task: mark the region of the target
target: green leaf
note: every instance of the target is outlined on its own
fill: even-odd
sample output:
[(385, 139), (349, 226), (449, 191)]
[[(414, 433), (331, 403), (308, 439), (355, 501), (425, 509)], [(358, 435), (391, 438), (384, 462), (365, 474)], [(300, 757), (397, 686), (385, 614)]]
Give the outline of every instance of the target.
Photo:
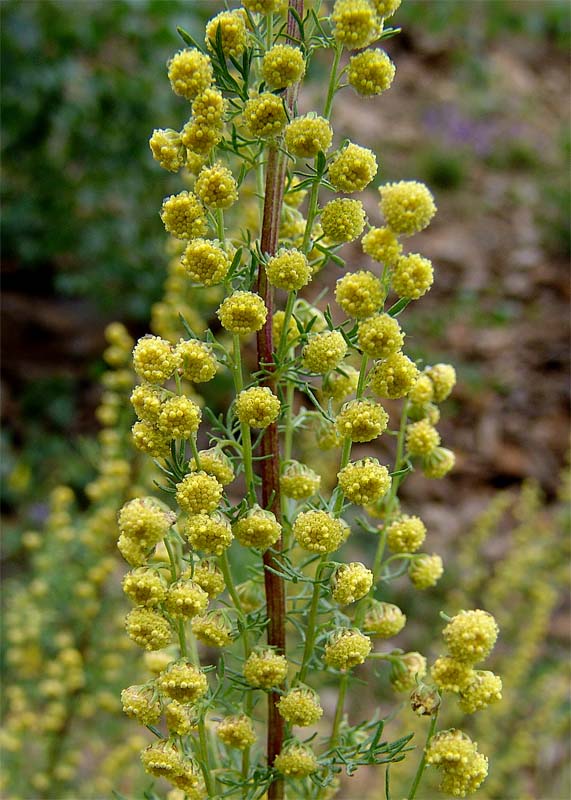
[(193, 47), (197, 49), (205, 55), (205, 49), (195, 41), (193, 37), (186, 31), (181, 27), (177, 25), (177, 31), (180, 36), (186, 44)]

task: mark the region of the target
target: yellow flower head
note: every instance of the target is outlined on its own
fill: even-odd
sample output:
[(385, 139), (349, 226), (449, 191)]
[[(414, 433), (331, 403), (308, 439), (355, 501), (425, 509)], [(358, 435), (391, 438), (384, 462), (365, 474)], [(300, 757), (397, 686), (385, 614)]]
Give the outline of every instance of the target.
[(319, 116), (309, 114), (293, 119), (286, 128), (285, 137), (286, 147), (291, 154), (303, 158), (313, 158), (321, 151), (326, 152), (331, 145), (333, 132), (327, 119)]
[(433, 400), (433, 384), (427, 374), (423, 373), (418, 376), (414, 384), (409, 391), (408, 396), (412, 404), (420, 406), (424, 406)]
[(162, 692), (180, 703), (194, 703), (206, 694), (208, 687), (206, 675), (184, 658), (172, 663), (158, 678), (157, 681)]
[(460, 693), (460, 708), (466, 713), (473, 713), (486, 707), (491, 704), (498, 702), (502, 699), (502, 679), (490, 671), (475, 670), (471, 679), (462, 689)]
[(213, 70), (210, 58), (194, 48), (188, 48), (178, 52), (168, 61), (168, 77), (174, 93), (191, 101), (201, 92), (208, 88), (211, 84), (213, 79)]
[(386, 430), (388, 423), (388, 416), (385, 410), (378, 404), (368, 399), (350, 401), (343, 406), (336, 419), (335, 425), (338, 435), (343, 438), (348, 437), (355, 442), (366, 442), (371, 441), (379, 436)]
[(200, 513), (191, 515), (183, 524), (183, 533), (193, 548), (209, 555), (221, 555), (230, 545), (233, 539), (230, 523), (218, 511), (213, 514)]
[(152, 384), (162, 384), (172, 376), (177, 364), (171, 344), (160, 337), (147, 335), (139, 339), (133, 351), (133, 366), (137, 374), (143, 379)]
[(470, 665), (448, 656), (443, 656), (436, 660), (431, 668), (431, 676), (438, 689), (444, 692), (449, 692), (460, 693), (472, 680), (474, 675), (474, 671)]
[(271, 511), (265, 510), (258, 505), (254, 505), (245, 516), (238, 520), (233, 526), (233, 532), (237, 540), (243, 545), (247, 547), (254, 547), (265, 550), (276, 542), (280, 538), (282, 529), (275, 516)]
[(362, 351), (372, 358), (383, 359), (396, 352), (402, 347), (405, 335), (396, 319), (385, 313), (381, 313), (363, 320), (359, 325), (358, 332), (358, 344)]
[(269, 282), (274, 286), (289, 291), (297, 290), (308, 284), (311, 278), (311, 270), (306, 257), (303, 253), (295, 249), (280, 249), (277, 254), (269, 259), (266, 265), (266, 272)]
[(394, 690), (399, 692), (410, 691), (414, 689), (426, 674), (426, 658), (421, 654), (417, 652), (409, 652), (399, 657), (398, 662), (393, 662), (390, 677), (390, 681)]
[[(157, 387), (149, 384), (143, 384), (135, 387), (130, 397), (131, 403), (139, 419), (156, 424), (157, 424), (162, 404), (162, 396), (163, 392)], [(169, 348), (169, 358), (170, 356), (170, 346)]]
[(162, 406), (158, 421), (159, 428), (169, 439), (190, 439), (193, 434), (197, 432), (201, 419), (201, 411), (197, 404), (185, 396), (175, 396), (165, 401)]
[(208, 604), (209, 599), (207, 594), (198, 584), (191, 580), (183, 578), (180, 578), (169, 586), (165, 603), (166, 610), (172, 617), (179, 618), (191, 618), (204, 612)]
[(435, 403), (440, 403), (447, 399), (451, 393), (456, 383), (456, 373), (454, 367), (448, 364), (438, 364), (427, 368), (425, 373), (432, 383), (433, 391), (433, 398)]
[(443, 573), (443, 565), (442, 558), (438, 555), (421, 554), (410, 562), (408, 573), (411, 582), (415, 588), (422, 590), (435, 586)]
[(348, 316), (358, 319), (369, 317), (376, 313), (383, 303), (384, 293), (381, 281), (371, 272), (362, 270), (354, 273), (348, 273), (342, 278), (337, 281), (335, 293), (336, 301)]
[(354, 628), (342, 628), (333, 632), (326, 643), (325, 648), (324, 661), (327, 666), (342, 670), (346, 670), (363, 663), (369, 654), (372, 646), (370, 638)]
[(120, 533), (133, 540), (143, 547), (149, 547), (156, 544), (166, 536), (174, 521), (174, 515), (170, 511), (165, 511), (159, 503), (152, 498), (136, 498), (126, 503), (119, 512), (118, 523)]
[(407, 298), (415, 300), (427, 293), (431, 287), (433, 282), (433, 270), (431, 261), (417, 254), (411, 254), (399, 258), (392, 274), (391, 284), (393, 289), (399, 297)]
[(440, 479), (446, 476), (453, 468), (455, 464), (455, 455), (451, 450), (441, 447), (436, 447), (429, 455), (423, 458), (422, 467), (423, 473), (427, 478)]
[(282, 98), (269, 92), (265, 92), (247, 101), (244, 108), (244, 123), (250, 134), (254, 137), (263, 139), (273, 137), (281, 133), (286, 126), (287, 118)]
[(414, 384), (418, 375), (418, 370), (415, 364), (400, 351), (389, 355), (383, 360), (378, 362), (370, 373), (369, 382), (372, 390), (380, 397), (385, 398), (396, 399), (406, 396)]
[(488, 767), (487, 758), (478, 752), (476, 743), (471, 740), (468, 735), (457, 729), (451, 729), (438, 732), (431, 740), (426, 752), (426, 763), (442, 770), (441, 790), (454, 796), (461, 797), (474, 792), (481, 784), (487, 775)]
[(355, 602), (366, 596), (369, 592), (372, 586), (373, 580), (373, 573), (360, 562), (352, 562), (348, 564), (343, 564), (338, 567), (332, 578), (332, 595), (334, 600), (341, 605), (347, 605)]
[(218, 162), (212, 166), (208, 167), (203, 167), (196, 180), (194, 191), (204, 205), (210, 208), (221, 209), (226, 209), (232, 206), (238, 198), (237, 183), (230, 170)]
[(135, 719), (143, 725), (151, 725), (156, 723), (161, 714), (161, 706), (159, 696), (153, 686), (135, 685), (124, 689), (121, 693), (121, 701), (124, 713), (128, 716)]
[(371, 228), (363, 237), (361, 242), (364, 253), (370, 256), (373, 260), (391, 267), (395, 265), (402, 253), (402, 248), (395, 234), (389, 228), (383, 227), (381, 228)]
[(385, 184), (379, 188), (380, 196), (380, 210), (392, 231), (398, 234), (409, 236), (422, 230), (427, 227), (436, 212), (436, 208), (432, 194), (424, 184), (414, 181), (402, 181)]
[(289, 45), (280, 44), (274, 46), (266, 52), (262, 60), (261, 70), (263, 78), (271, 89), (282, 89), (299, 81), (305, 73), (305, 63), (303, 55), (300, 49)]
[(485, 659), (494, 647), (499, 631), (497, 624), (493, 616), (487, 612), (482, 610), (460, 611), (447, 625), (442, 632), (451, 655), (458, 660), (472, 664), (477, 663)]
[(191, 514), (206, 514), (216, 509), (222, 497), (223, 488), (216, 478), (203, 471), (197, 471), (186, 475), (181, 482), (176, 485), (176, 499), (181, 509)]
[(184, 378), (195, 383), (207, 382), (211, 380), (215, 377), (217, 370), (217, 362), (210, 346), (204, 342), (194, 339), (186, 341), (181, 339), (175, 349), (175, 354)]
[(395, 66), (384, 51), (377, 49), (371, 49), (350, 58), (347, 75), (349, 84), (360, 94), (364, 96), (371, 96), (380, 94), (391, 86), (395, 73)]
[(231, 332), (243, 335), (255, 332), (262, 328), (267, 318), (267, 309), (263, 300), (259, 295), (244, 291), (237, 291), (224, 300), (217, 311), (222, 327)]
[(366, 614), (364, 624), (364, 630), (371, 635), (380, 638), (390, 638), (398, 634), (404, 627), (406, 623), (406, 617), (399, 607), (393, 604), (374, 600)]
[(250, 685), (256, 688), (270, 688), (281, 685), (287, 676), (288, 665), (285, 657), (276, 653), (270, 649), (260, 649), (251, 653), (244, 664), (243, 673), (246, 680)]
[(155, 129), (149, 141), (149, 145), (152, 152), (153, 157), (163, 169), (173, 172), (177, 172), (185, 163), (186, 152), (179, 133), (171, 129)]
[(188, 244), (181, 258), (181, 263), (188, 276), (193, 280), (205, 286), (211, 286), (222, 282), (227, 274), (231, 263), (227, 254), (220, 246), (209, 240), (201, 238), (194, 238)]
[(184, 576), (191, 577), (207, 594), (211, 600), (221, 594), (225, 588), (225, 583), (223, 575), (220, 569), (215, 562), (208, 560), (203, 560), (197, 564), (192, 573)]
[(206, 232), (207, 224), (204, 209), (197, 197), (192, 192), (184, 191), (176, 195), (172, 195), (163, 201), (161, 213), (161, 218), (167, 232), (180, 239), (188, 239), (201, 236)]
[(167, 620), (158, 612), (144, 607), (138, 607), (130, 611), (126, 619), (126, 630), (129, 637), (137, 644), (146, 650), (158, 650), (162, 649), (170, 644), (172, 638), (172, 634), (170, 626)]
[(378, 169), (376, 157), (370, 149), (350, 143), (335, 156), (329, 167), (329, 180), (337, 191), (347, 193), (362, 191), (373, 179), (377, 173)]
[(333, 242), (342, 243), (352, 241), (360, 236), (365, 226), (365, 212), (361, 201), (344, 198), (338, 198), (327, 203), (321, 213), (321, 222), (324, 234)]
[(208, 474), (214, 476), (223, 486), (227, 485), (233, 481), (235, 476), (234, 469), (231, 461), (225, 453), (218, 446), (205, 450), (199, 451), (200, 468), (197, 464), (195, 458), (192, 458), (189, 464), (190, 471), (202, 470)]
[(303, 727), (312, 725), (320, 719), (323, 713), (317, 694), (312, 690), (306, 687), (298, 687), (291, 690), (286, 694), (281, 697), (277, 705), (280, 714), (285, 721), (292, 725)]
[(339, 486), (347, 499), (353, 503), (361, 505), (367, 505), (378, 500), (387, 493), (391, 485), (391, 480), (388, 469), (379, 463), (377, 459), (369, 457), (346, 465), (338, 474)]
[(339, 366), (347, 353), (347, 344), (342, 334), (338, 331), (328, 331), (310, 336), (308, 343), (303, 349), (302, 358), (303, 367), (310, 372), (319, 374), (323, 374)]
[(183, 768), (182, 760), (174, 744), (166, 740), (161, 740), (145, 748), (141, 754), (141, 761), (146, 772), (155, 777), (162, 777), (172, 780), (174, 776), (179, 775)]
[(377, 14), (382, 20), (393, 15), (397, 11), (401, 4), (402, 0), (371, 0)]
[(134, 446), (138, 449), (156, 458), (164, 457), (170, 454), (170, 438), (155, 425), (147, 421), (139, 421), (132, 427), (132, 438)]
[(201, 642), (210, 647), (225, 647), (232, 641), (231, 630), (224, 616), (218, 609), (208, 614), (195, 617), (190, 625), (194, 636)]
[(268, 14), (283, 11), (286, 4), (286, 0), (242, 0), (242, 5), (252, 13)]
[(293, 743), (285, 746), (274, 760), (274, 768), (280, 773), (288, 777), (297, 778), (303, 778), (315, 772), (319, 767), (316, 757), (312, 750), (309, 746)]
[(251, 719), (242, 713), (241, 715), (229, 716), (225, 717), (218, 725), (216, 732), (221, 741), (228, 746), (242, 750), (249, 748), (256, 740), (256, 736)]
[[(194, 118), (184, 126), (181, 132), (181, 139), (187, 150), (187, 161), (198, 156), (206, 158), (210, 152), (222, 139), (222, 128), (221, 123), (217, 125), (209, 125)], [(198, 233), (196, 235), (202, 235)]]
[(214, 44), (217, 40), (219, 34), (221, 38), (222, 49), (225, 55), (229, 55), (235, 58), (239, 57), (243, 52), (247, 45), (246, 15), (243, 9), (239, 9), (232, 11), (225, 11), (221, 12), (210, 20), (206, 26), (206, 34), (205, 39), (208, 49), (214, 51)]
[(425, 419), (418, 422), (414, 423), (408, 425), (406, 431), (406, 443), (408, 453), (412, 456), (425, 457), (429, 456), (440, 443), (440, 436), (437, 430)]
[(350, 50), (364, 48), (379, 38), (382, 31), (382, 23), (378, 17), (371, 3), (367, 0), (336, 0), (331, 17), (334, 24), (333, 34), (336, 40)]
[(136, 604), (140, 606), (154, 607), (163, 602), (166, 596), (166, 583), (158, 570), (141, 567), (127, 573), (124, 577), (122, 583), (122, 587), (125, 594)]
[(192, 731), (197, 729), (199, 723), (197, 712), (190, 706), (182, 704), (175, 700), (171, 700), (165, 707), (165, 719), (168, 730), (180, 736), (188, 735)]
[(346, 364), (342, 364), (338, 370), (330, 373), (323, 379), (322, 393), (325, 398), (330, 398), (337, 402), (341, 402), (356, 391), (358, 385), (359, 373), (356, 369)]
[(277, 420), (280, 412), (281, 404), (278, 398), (273, 393), (269, 387), (253, 387), (244, 390), (238, 395), (235, 402), (236, 414), (240, 422), (256, 428), (265, 428)]
[(328, 512), (312, 510), (298, 514), (293, 526), (293, 533), (297, 541), (302, 548), (311, 552), (322, 553), (327, 553), (336, 551), (346, 538), (346, 530), (339, 520), (331, 516)]
[(286, 466), (280, 479), (280, 491), (287, 497), (299, 500), (306, 499), (316, 494), (319, 490), (321, 482), (321, 477), (315, 472), (307, 466), (296, 461), (297, 462), (291, 462)]

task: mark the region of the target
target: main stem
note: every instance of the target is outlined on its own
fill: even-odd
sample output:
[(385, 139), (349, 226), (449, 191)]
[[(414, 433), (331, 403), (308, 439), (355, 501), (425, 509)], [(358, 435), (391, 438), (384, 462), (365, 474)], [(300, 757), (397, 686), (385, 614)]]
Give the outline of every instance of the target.
[[(287, 162), (274, 143), (268, 148), (267, 155), (265, 189), (260, 248), (264, 255), (271, 256), (277, 252)], [(271, 551), (265, 551), (263, 558), (267, 616), (268, 620), (267, 635), (268, 644), (279, 652), (285, 653), (285, 586), (283, 580), (267, 567), (277, 568), (276, 553), (281, 551), (283, 544), (281, 537)], [(277, 519), (281, 520), (281, 509), (279, 479), (280, 475), (280, 453), (278, 427), (276, 422), (265, 429), (261, 444), (262, 506), (273, 511)], [(265, 326), (259, 333), (257, 339), (258, 368), (268, 370), (266, 385), (275, 391), (276, 381), (273, 372), (275, 368), (273, 353), (274, 347), (272, 332), (273, 310), (273, 290), (266, 277), (264, 267), (260, 263), (258, 275), (258, 292), (264, 299), (268, 312)], [(268, 700), (267, 762), (270, 767), (281, 750), (284, 738), (285, 724), (276, 707), (280, 696), (277, 692), (269, 692)], [(287, 34), (292, 37), (299, 36), (300, 32), (294, 17), (288, 10), (292, 8), (303, 18), (303, 0), (289, 0), (288, 9)], [(268, 800), (284, 800), (284, 781), (277, 777), (268, 788)], [(290, 117), (294, 115), (298, 85), (287, 89), (285, 101)]]

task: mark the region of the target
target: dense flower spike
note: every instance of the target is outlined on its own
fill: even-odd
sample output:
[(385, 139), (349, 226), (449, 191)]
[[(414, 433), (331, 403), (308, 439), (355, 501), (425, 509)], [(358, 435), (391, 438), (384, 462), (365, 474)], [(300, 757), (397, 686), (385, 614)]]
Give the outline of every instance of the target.
[(302, 52), (299, 48), (283, 44), (273, 46), (264, 56), (261, 65), (262, 76), (268, 86), (274, 89), (282, 89), (297, 82), (303, 77), (305, 70), (305, 63)]
[(390, 88), (395, 75), (395, 67), (388, 55), (381, 50), (369, 50), (352, 57), (349, 62), (347, 75), (349, 84), (360, 94), (366, 96), (378, 95)]
[(336, 243), (350, 242), (359, 237), (365, 227), (365, 213), (361, 201), (344, 198), (338, 198), (327, 203), (321, 212), (321, 222), (325, 236)]
[[(370, 657), (387, 669), (391, 690), (410, 693), (413, 712), (435, 718), (443, 694), (454, 693), (457, 708), (471, 714), (501, 698), (501, 678), (475, 666), (487, 656), (498, 632), (494, 620), (483, 611), (460, 612), (444, 629), (446, 648), (427, 677), (426, 657), (388, 644), (371, 654), (374, 640), (397, 637), (408, 619), (393, 601), (393, 580), (408, 571), (408, 591), (430, 589), (442, 575), (442, 558), (419, 551), (427, 533), (421, 519), (403, 513), (398, 493), (409, 472), (442, 479), (454, 465), (454, 454), (440, 445), (438, 405), (448, 398), (457, 378), (447, 363), (419, 368), (404, 347), (410, 304), (428, 292), (435, 276), (429, 259), (403, 250), (402, 240), (425, 229), (437, 210), (429, 188), (413, 180), (381, 185), (379, 214), (368, 222), (375, 205), (354, 196), (372, 184), (379, 169), (375, 153), (332, 130), (333, 104), (347, 84), (367, 98), (389, 89), (396, 69), (383, 49), (363, 49), (398, 32), (384, 24), (400, 6), (400, 0), (333, 0), (331, 11), (287, 0), (244, 0), (236, 10), (223, 9), (206, 23), (205, 44), (179, 51), (167, 64), (172, 89), (191, 105), (176, 127), (154, 130), (149, 143), (154, 160), (165, 170), (180, 174), (184, 190), (165, 198), (160, 215), (168, 234), (169, 273), (163, 299), (153, 307), (152, 336), (140, 339), (132, 352), (138, 387), (127, 365), (133, 342), (123, 326), (110, 326), (105, 361), (112, 366), (96, 416), (107, 428), (101, 475), (86, 491), (95, 503), (122, 490), (118, 548), (130, 567), (122, 586), (134, 607), (126, 618), (127, 635), (146, 651), (147, 677), (122, 692), (124, 712), (163, 737), (140, 754), (146, 772), (170, 781), (172, 800), (249, 794), (255, 785), (270, 800), (306, 793), (328, 800), (340, 789), (331, 754), (351, 772), (371, 757), (383, 723), (361, 723), (346, 714), (352, 670)], [(422, 767), (439, 767), (443, 789), (459, 797), (473, 790), (484, 779), (488, 762), (461, 732), (436, 733), (432, 725)], [(157, 459), (157, 471), (131, 466), (109, 426), (122, 426), (120, 392), (129, 393), (138, 420), (131, 431), (135, 447)], [(307, 106), (299, 84), (324, 48), (331, 58), (318, 110), (298, 115)], [(320, 683), (320, 671), (339, 683), (339, 697), (327, 740), (319, 696), (305, 681)], [(130, 477), (165, 490), (169, 505), (147, 498), (132, 500), (140, 490), (129, 486)], [(370, 561), (344, 561), (336, 551), (361, 549), (361, 537), (376, 539)], [(320, 752), (292, 736), (291, 726), (320, 726)], [(91, 622), (96, 613), (92, 586), (81, 584), (74, 596)], [(73, 531), (58, 510), (54, 523), (63, 543), (73, 542)], [(334, 307), (325, 296), (329, 273), (339, 268)], [(386, 444), (368, 446), (387, 430), (390, 418), (378, 398), (390, 400), (391, 424)], [(401, 602), (412, 618), (408, 639), (418, 634), (413, 604)], [(112, 567), (93, 572), (93, 583), (102, 584)], [(386, 753), (397, 761), (406, 753), (388, 743)], [(113, 528), (113, 515), (100, 519), (100, 530)], [(265, 725), (266, 753), (255, 745)], [(309, 300), (297, 296), (313, 279)], [(350, 521), (359, 541), (349, 543)]]
[(383, 301), (385, 293), (380, 280), (372, 272), (364, 271), (353, 273), (348, 273), (342, 278), (337, 281), (335, 296), (337, 302), (348, 316), (358, 319), (369, 317), (378, 311)]

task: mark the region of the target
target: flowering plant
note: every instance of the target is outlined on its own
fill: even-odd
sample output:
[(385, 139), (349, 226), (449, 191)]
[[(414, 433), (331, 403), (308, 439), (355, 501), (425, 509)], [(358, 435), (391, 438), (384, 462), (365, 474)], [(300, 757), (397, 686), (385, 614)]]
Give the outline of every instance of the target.
[[(152, 679), (123, 690), (123, 708), (158, 737), (140, 756), (148, 774), (165, 778), (186, 797), (284, 797), (333, 798), (343, 769), (350, 775), (363, 765), (386, 765), (390, 797), (389, 765), (409, 756), (411, 735), (390, 742), (383, 739), (384, 718), (349, 723), (345, 705), (355, 668), (388, 664), (395, 692), (411, 692), (412, 708), (432, 721), (408, 799), (414, 798), (426, 765), (442, 770), (442, 789), (460, 797), (476, 789), (487, 775), (487, 759), (461, 730), (436, 731), (441, 692), (455, 693), (469, 714), (501, 698), (501, 680), (492, 673), (474, 669), (491, 651), (498, 633), (494, 619), (484, 611), (460, 611), (443, 630), (447, 653), (435, 662), (428, 680), (426, 659), (419, 653), (376, 649), (375, 640), (395, 637), (407, 622), (402, 609), (384, 599), (393, 579), (407, 571), (414, 589), (429, 590), (443, 573), (441, 557), (419, 552), (427, 533), (422, 520), (401, 511), (397, 490), (413, 469), (420, 468), (428, 478), (443, 478), (454, 465), (454, 453), (440, 445), (439, 406), (452, 392), (456, 374), (450, 365), (421, 366), (403, 353), (405, 334), (398, 317), (432, 287), (431, 260), (405, 250), (406, 238), (425, 229), (437, 210), (430, 189), (415, 180), (381, 184), (378, 225), (370, 224), (362, 202), (354, 197), (373, 182), (379, 169), (374, 152), (346, 139), (335, 143), (331, 119), (336, 94), (348, 87), (367, 98), (390, 88), (396, 69), (386, 53), (375, 45), (399, 32), (387, 24), (401, 0), (336, 0), (330, 15), (300, 0), (245, 0), (239, 9), (222, 11), (207, 22), (204, 46), (179, 29), (186, 46), (169, 60), (168, 75), (173, 91), (191, 104), (191, 115), (180, 131), (155, 129), (150, 141), (153, 156), (164, 169), (181, 173), (189, 187), (163, 201), (161, 217), (168, 233), (181, 243), (177, 277), (218, 302), (211, 326), (201, 333), (183, 316), (185, 339), (145, 336), (135, 345), (132, 364), (141, 381), (130, 398), (139, 419), (133, 429), (134, 445), (157, 460), (165, 499), (135, 498), (121, 508), (119, 548), (130, 567), (123, 590), (135, 605), (127, 617), (127, 634), (145, 650), (156, 652)], [(322, 49), (333, 57), (322, 113), (298, 114), (299, 86)], [(371, 266), (345, 272), (335, 285), (335, 310), (299, 295), (310, 284), (327, 286), (326, 269), (349, 267), (343, 245), (358, 241)], [(221, 371), (233, 376), (234, 399), (218, 417), (196, 394)], [(376, 540), (373, 563), (344, 562), (339, 554), (353, 529)], [(325, 675), (338, 681), (337, 705), (328, 731), (318, 690)], [(391, 466), (357, 449), (382, 437), (396, 439)], [(329, 488), (310, 451), (338, 452), (335, 486)], [(256, 362), (250, 367), (250, 342), (256, 334)], [(396, 400), (402, 400), (398, 425), (394, 421)], [(261, 728), (266, 727), (266, 747), (260, 745)]]

